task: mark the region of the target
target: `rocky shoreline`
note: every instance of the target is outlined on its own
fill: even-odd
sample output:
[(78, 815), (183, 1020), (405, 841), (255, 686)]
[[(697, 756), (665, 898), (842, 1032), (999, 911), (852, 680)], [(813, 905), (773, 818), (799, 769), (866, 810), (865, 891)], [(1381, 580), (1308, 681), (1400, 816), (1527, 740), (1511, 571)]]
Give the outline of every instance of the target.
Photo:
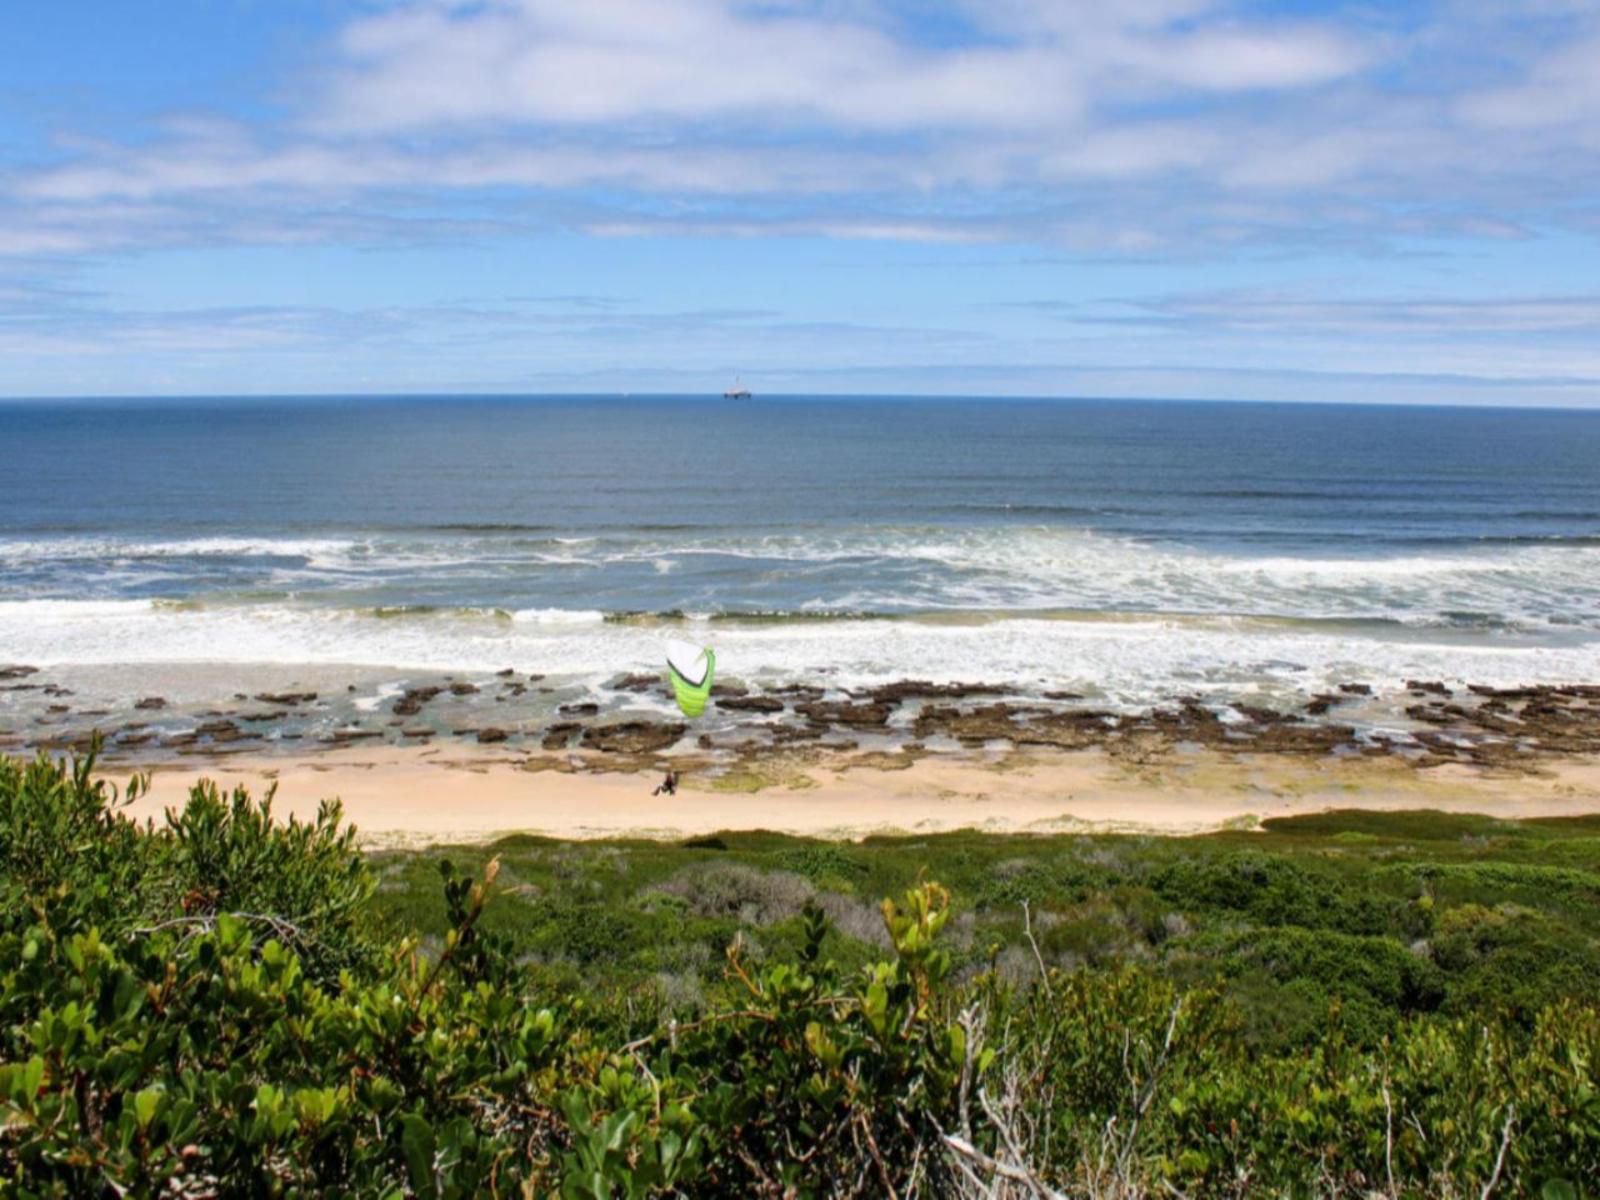
[(178, 703), (161, 694), (81, 705), (77, 693), (49, 671), (18, 663), (0, 667), (0, 752), (85, 751), (99, 738), (103, 762), (139, 765), (177, 758), (275, 754), (306, 755), (366, 743), (423, 746), (475, 743), (527, 754), (532, 769), (643, 770), (669, 752), (715, 771), (736, 771), (773, 754), (857, 752), (892, 764), (941, 753), (1101, 750), (1119, 760), (1139, 764), (1193, 747), (1240, 755), (1393, 756), (1423, 768), (1454, 763), (1486, 768), (1533, 770), (1545, 759), (1600, 753), (1600, 684), (1569, 684), (1503, 688), (1415, 679), (1387, 695), (1353, 681), (1283, 708), (1182, 696), (1139, 712), (1115, 711), (1075, 692), (1049, 691), (1029, 695), (1007, 685), (903, 680), (858, 690), (797, 683), (759, 687), (730, 682), (717, 685), (705, 719), (690, 724), (677, 716), (664, 680), (652, 674), (625, 674), (608, 681), (599, 696), (509, 668), (483, 678), (440, 677), (429, 681), (233, 691), (204, 703)]

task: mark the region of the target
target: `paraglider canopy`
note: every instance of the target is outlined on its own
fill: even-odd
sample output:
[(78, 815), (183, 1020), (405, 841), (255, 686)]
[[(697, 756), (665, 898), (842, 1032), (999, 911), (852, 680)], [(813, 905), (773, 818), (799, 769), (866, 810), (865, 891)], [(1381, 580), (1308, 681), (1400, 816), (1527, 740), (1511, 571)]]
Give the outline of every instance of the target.
[(668, 642), (667, 659), (669, 673), (679, 707), (688, 717), (698, 717), (702, 714), (711, 689), (716, 657), (711, 649), (679, 640), (673, 640)]

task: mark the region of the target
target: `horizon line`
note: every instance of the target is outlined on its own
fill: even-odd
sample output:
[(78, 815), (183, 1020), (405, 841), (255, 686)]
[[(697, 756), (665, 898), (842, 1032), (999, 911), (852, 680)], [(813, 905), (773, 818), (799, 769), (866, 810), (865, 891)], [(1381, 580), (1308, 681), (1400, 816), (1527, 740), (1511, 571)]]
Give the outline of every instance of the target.
[(385, 400), (607, 400), (726, 401), (730, 403), (759, 403), (766, 400), (801, 401), (869, 401), (1199, 404), (1306, 407), (1581, 412), (1600, 412), (1600, 403), (1585, 400), (1571, 403), (1516, 403), (1456, 400), (1298, 399), (1163, 395), (1101, 395), (1065, 393), (843, 392), (762, 391), (737, 400), (715, 392), (624, 391), (611, 390), (535, 391), (483, 390), (221, 392), (30, 394), (0, 395), (0, 405), (51, 405), (56, 404), (214, 402)]

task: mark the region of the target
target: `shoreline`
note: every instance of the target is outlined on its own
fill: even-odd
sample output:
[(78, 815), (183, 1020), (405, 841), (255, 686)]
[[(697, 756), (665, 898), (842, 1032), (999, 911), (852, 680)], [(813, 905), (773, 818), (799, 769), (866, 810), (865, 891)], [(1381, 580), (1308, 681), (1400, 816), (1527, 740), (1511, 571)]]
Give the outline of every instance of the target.
[[(904, 679), (853, 689), (825, 681), (719, 681), (703, 720), (685, 721), (657, 673), (615, 675), (597, 695), (530, 672), (398, 678), (383, 668), (320, 671), (218, 663), (189, 669), (180, 688), (149, 695), (149, 677), (135, 665), (81, 671), (0, 665), (0, 753), (82, 753), (100, 741), (98, 773), (114, 781), (148, 771), (154, 788), (131, 812), (156, 819), (201, 777), (260, 794), (276, 782), (280, 815), (312, 816), (323, 798), (339, 796), (366, 846), (485, 840), (516, 831), (562, 837), (687, 836), (754, 828), (838, 838), (972, 828), (1011, 832), (1105, 829), (1184, 835), (1332, 808), (1431, 808), (1508, 817), (1600, 812), (1600, 685), (1584, 683), (1495, 687), (1456, 680), (1410, 680), (1387, 688), (1351, 680), (1274, 705), (1191, 693), (1139, 710), (1118, 709), (1089, 694), (1003, 684)], [(678, 796), (650, 796), (668, 765), (684, 778)]]
[(641, 770), (683, 753), (709, 753), (728, 771), (791, 748), (939, 755), (978, 748), (1103, 750), (1137, 760), (1189, 743), (1231, 753), (1397, 756), (1427, 767), (1456, 762), (1496, 768), (1533, 766), (1552, 757), (1600, 754), (1600, 684), (1564, 681), (1494, 686), (1466, 679), (1408, 679), (1378, 684), (1349, 679), (1275, 695), (1202, 688), (1133, 705), (1115, 702), (1090, 685), (1067, 691), (1043, 682), (894, 679), (855, 687), (818, 676), (797, 681), (719, 679), (703, 717), (685, 721), (660, 671), (623, 672), (594, 687), (509, 667), (490, 673), (421, 674), (388, 668), (341, 668), (216, 662), (200, 664), (111, 664), (46, 668), (0, 662), (0, 752), (84, 751), (98, 739), (103, 760), (137, 764), (177, 757), (219, 758), (237, 754), (302, 757), (356, 745), (495, 745), (557, 753), (602, 752)]
[[(1553, 759), (1536, 771), (1498, 771), (1454, 764), (1421, 769), (1394, 758), (1351, 759), (1229, 755), (1199, 747), (1135, 765), (1100, 750), (945, 755), (890, 762), (870, 753), (772, 755), (762, 774), (750, 777), (703, 774), (687, 763), (677, 796), (651, 796), (659, 775), (586, 756), (564, 762), (492, 748), (350, 747), (303, 759), (237, 757), (203, 764), (190, 761), (153, 764), (150, 791), (123, 810), (132, 818), (160, 820), (202, 778), (226, 791), (243, 784), (258, 798), (275, 785), (274, 814), (308, 819), (324, 799), (337, 797), (368, 850), (486, 842), (517, 833), (568, 839), (639, 837), (670, 840), (754, 828), (836, 840), (969, 829), (1001, 833), (1135, 832), (1173, 836), (1254, 827), (1260, 820), (1340, 809), (1431, 809), (1512, 819), (1600, 813), (1600, 758)], [(121, 785), (126, 773), (106, 766), (98, 774)]]

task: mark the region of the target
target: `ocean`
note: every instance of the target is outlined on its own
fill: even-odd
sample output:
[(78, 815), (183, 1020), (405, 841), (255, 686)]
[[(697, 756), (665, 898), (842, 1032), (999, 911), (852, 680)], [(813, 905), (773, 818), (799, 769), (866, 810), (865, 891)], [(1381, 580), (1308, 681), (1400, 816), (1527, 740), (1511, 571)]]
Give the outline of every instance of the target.
[(158, 680), (164, 668), (359, 669), (367, 682), (419, 672), (537, 671), (573, 695), (624, 672), (658, 670), (669, 635), (713, 644), (723, 677), (771, 685), (800, 680), (844, 688), (907, 678), (1001, 682), (1021, 693), (1068, 690), (1131, 709), (1182, 695), (1291, 701), (1349, 680), (1391, 690), (1413, 677), (1497, 684), (1600, 681), (1600, 412), (1076, 400), (759, 397), (754, 399), (539, 397), (217, 399), (0, 403), (0, 660)]

